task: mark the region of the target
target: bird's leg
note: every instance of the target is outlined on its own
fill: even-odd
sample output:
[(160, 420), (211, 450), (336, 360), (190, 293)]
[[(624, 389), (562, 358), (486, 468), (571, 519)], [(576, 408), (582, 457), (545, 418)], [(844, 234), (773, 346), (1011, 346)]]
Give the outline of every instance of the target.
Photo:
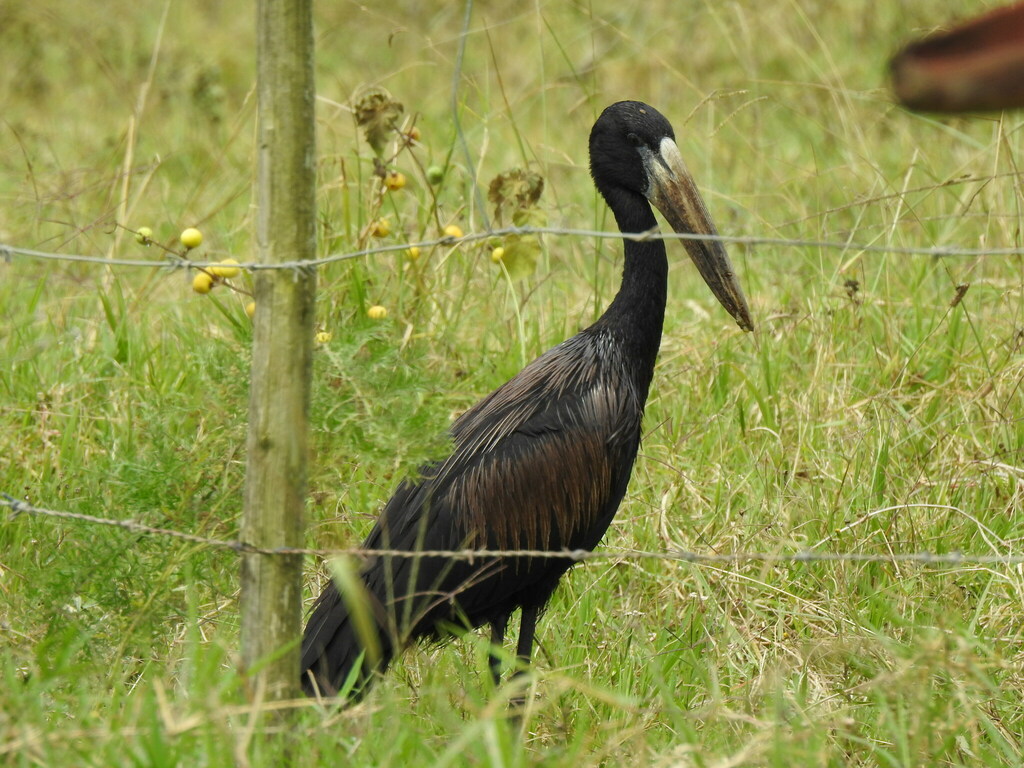
[[(537, 607), (522, 608), (520, 633), (518, 639), (517, 656), (524, 666), (528, 666), (530, 662), (536, 627), (539, 610)], [(517, 674), (525, 670), (520, 669)]]
[[(517, 647), (517, 659), (520, 664), (512, 677), (518, 677), (524, 673), (530, 662), (539, 609), (535, 607), (523, 607), (521, 617), (521, 624)], [(510, 707), (517, 710), (521, 708), (525, 701), (525, 695), (517, 695), (509, 701)]]
[(505, 615), (492, 622), (491, 647), (489, 658), (489, 665), (492, 677), (495, 687), (499, 686), (501, 679), (501, 660), (500, 655), (496, 652), (503, 646), (505, 633), (509, 616)]

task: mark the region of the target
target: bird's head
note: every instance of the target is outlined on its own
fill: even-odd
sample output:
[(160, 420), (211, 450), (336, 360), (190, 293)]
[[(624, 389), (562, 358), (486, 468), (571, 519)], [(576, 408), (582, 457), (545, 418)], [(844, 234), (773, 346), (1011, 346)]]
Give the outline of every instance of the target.
[[(623, 100), (606, 108), (594, 125), (590, 137), (591, 172), (596, 186), (614, 209), (614, 201), (626, 193), (630, 197), (641, 195), (657, 208), (677, 233), (717, 235), (717, 231), (694, 181), (680, 155), (671, 124), (660, 112), (641, 102)], [(720, 241), (684, 240), (684, 246), (703, 278), (718, 300), (744, 330), (751, 331), (753, 326), (746, 300), (724, 247)]]

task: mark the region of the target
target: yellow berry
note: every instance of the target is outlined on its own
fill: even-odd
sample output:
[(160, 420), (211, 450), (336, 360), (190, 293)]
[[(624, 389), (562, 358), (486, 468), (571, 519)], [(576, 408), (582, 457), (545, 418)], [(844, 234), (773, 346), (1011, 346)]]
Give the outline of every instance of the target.
[(321, 331), (316, 333), (315, 340), (317, 344), (325, 344), (331, 341), (332, 337), (331, 333), (327, 331)]
[(375, 305), (368, 308), (367, 312), (367, 316), (372, 319), (377, 320), (384, 319), (387, 315), (387, 309), (383, 306), (379, 305)]
[(406, 254), (407, 258), (411, 261), (416, 261), (420, 257), (421, 249), (417, 246), (411, 246), (406, 250)]
[(443, 233), (445, 237), (459, 238), (463, 237), (463, 230), (456, 225), (450, 224), (443, 229)]
[(370, 228), (370, 234), (375, 237), (380, 238), (386, 237), (391, 232), (389, 219), (384, 218), (380, 218), (371, 223)]
[(197, 272), (194, 277), (192, 285), (193, 289), (196, 293), (203, 294), (209, 293), (213, 285), (213, 277), (209, 274), (205, 272)]
[(140, 244), (146, 246), (150, 245), (153, 232), (151, 228), (143, 226), (138, 229), (135, 236), (136, 241)]
[(225, 278), (232, 278), (237, 276), (241, 271), (239, 267), (232, 265), (237, 265), (238, 261), (232, 258), (228, 258), (223, 260), (217, 265), (208, 268), (208, 271), (216, 277)]
[(256, 309), (256, 305), (255, 301), (251, 301), (246, 304), (245, 309), (246, 314), (249, 318), (253, 318), (255, 314)]
[(505, 253), (505, 249), (500, 246), (494, 248), (491, 252), (491, 260), (495, 263), (501, 262), (503, 258)]
[(203, 234), (196, 228), (191, 227), (183, 230), (180, 236), (181, 243), (188, 249), (193, 249), (198, 247), (203, 241)]
[(391, 191), (401, 190), (406, 184), (406, 178), (404, 174), (396, 171), (388, 171), (384, 178), (384, 184), (387, 189)]

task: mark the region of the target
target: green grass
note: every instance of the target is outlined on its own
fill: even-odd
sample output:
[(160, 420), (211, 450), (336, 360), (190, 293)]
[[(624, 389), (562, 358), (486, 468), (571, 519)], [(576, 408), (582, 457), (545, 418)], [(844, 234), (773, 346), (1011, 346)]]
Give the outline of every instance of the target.
[[(177, 541), (20, 514), (0, 524), (0, 756), (11, 765), (298, 765), (1011, 766), (1021, 764), (1024, 586), (1019, 568), (876, 563), (695, 564), (622, 558), (581, 565), (563, 582), (539, 631), (538, 661), (521, 740), (504, 718), (510, 690), (489, 687), (484, 637), (407, 653), (365, 704), (348, 712), (305, 705), (284, 744), (252, 709), (238, 666), (237, 555)], [(603, 548), (713, 552), (949, 552), (1015, 554), (1024, 531), (1023, 260), (1018, 257), (937, 258), (773, 246), (731, 249), (760, 328), (753, 337), (737, 331), (674, 246), (666, 335), (646, 419), (647, 434), (627, 497)], [(1020, 247), (1022, 117), (932, 118), (895, 109), (885, 88), (885, 59), (904, 39), (977, 8), (950, 2), (812, 4), (540, 4), (524, 9), (477, 3), (458, 89), (459, 116), (482, 190), (496, 174), (527, 165), (546, 179), (541, 212), (552, 226), (611, 228), (586, 172), (586, 133), (601, 108), (619, 98), (644, 98), (667, 114), (722, 232), (901, 246)], [(253, 11), (214, 4), (172, 3), (161, 38), (162, 4), (114, 2), (67, 10), (57, 2), (13, 5), (0, 12), (7, 43), (0, 49), (0, 241), (48, 250), (139, 258), (150, 254), (114, 225), (150, 226), (165, 245), (185, 226), (201, 226), (210, 258), (252, 257)], [(123, 518), (229, 540), (237, 535), (244, 467), (249, 331), (242, 295), (195, 296), (181, 274), (15, 259), (0, 269), (0, 489), (45, 507)], [(400, 477), (441, 448), (448, 421), (543, 350), (594, 320), (617, 290), (620, 244), (610, 241), (547, 237), (535, 272), (511, 282), (490, 262), (487, 245), (426, 251), (412, 264), (400, 253), (335, 264), (321, 271), (317, 324), (333, 336), (315, 352), (308, 545), (355, 546)], [(356, 249), (371, 218), (389, 216), (395, 244), (432, 236), (449, 221), (474, 231), (482, 221), (449, 106), (463, 8), (449, 3), (390, 8), (324, 3), (317, 6), (321, 253)], [(422, 146), (397, 158), (408, 188), (378, 201), (371, 154), (345, 105), (365, 85), (387, 87), (423, 133)], [(445, 183), (430, 189), (421, 169), (447, 164)], [(310, 559), (308, 598), (317, 592), (326, 571)], [(373, 303), (389, 308), (383, 322), (365, 316)]]

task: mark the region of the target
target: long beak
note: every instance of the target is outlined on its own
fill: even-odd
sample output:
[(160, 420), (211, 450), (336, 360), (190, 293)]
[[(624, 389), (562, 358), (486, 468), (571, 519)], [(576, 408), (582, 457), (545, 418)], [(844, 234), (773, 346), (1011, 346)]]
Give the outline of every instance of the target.
[[(677, 233), (717, 235), (717, 231), (693, 179), (686, 167), (674, 141), (667, 137), (662, 140), (658, 153), (648, 151), (644, 153), (644, 160), (650, 181), (647, 197), (659, 210)], [(747, 303), (723, 244), (719, 241), (683, 240), (684, 245), (692, 261), (715, 296), (743, 330), (752, 332), (753, 324)]]

